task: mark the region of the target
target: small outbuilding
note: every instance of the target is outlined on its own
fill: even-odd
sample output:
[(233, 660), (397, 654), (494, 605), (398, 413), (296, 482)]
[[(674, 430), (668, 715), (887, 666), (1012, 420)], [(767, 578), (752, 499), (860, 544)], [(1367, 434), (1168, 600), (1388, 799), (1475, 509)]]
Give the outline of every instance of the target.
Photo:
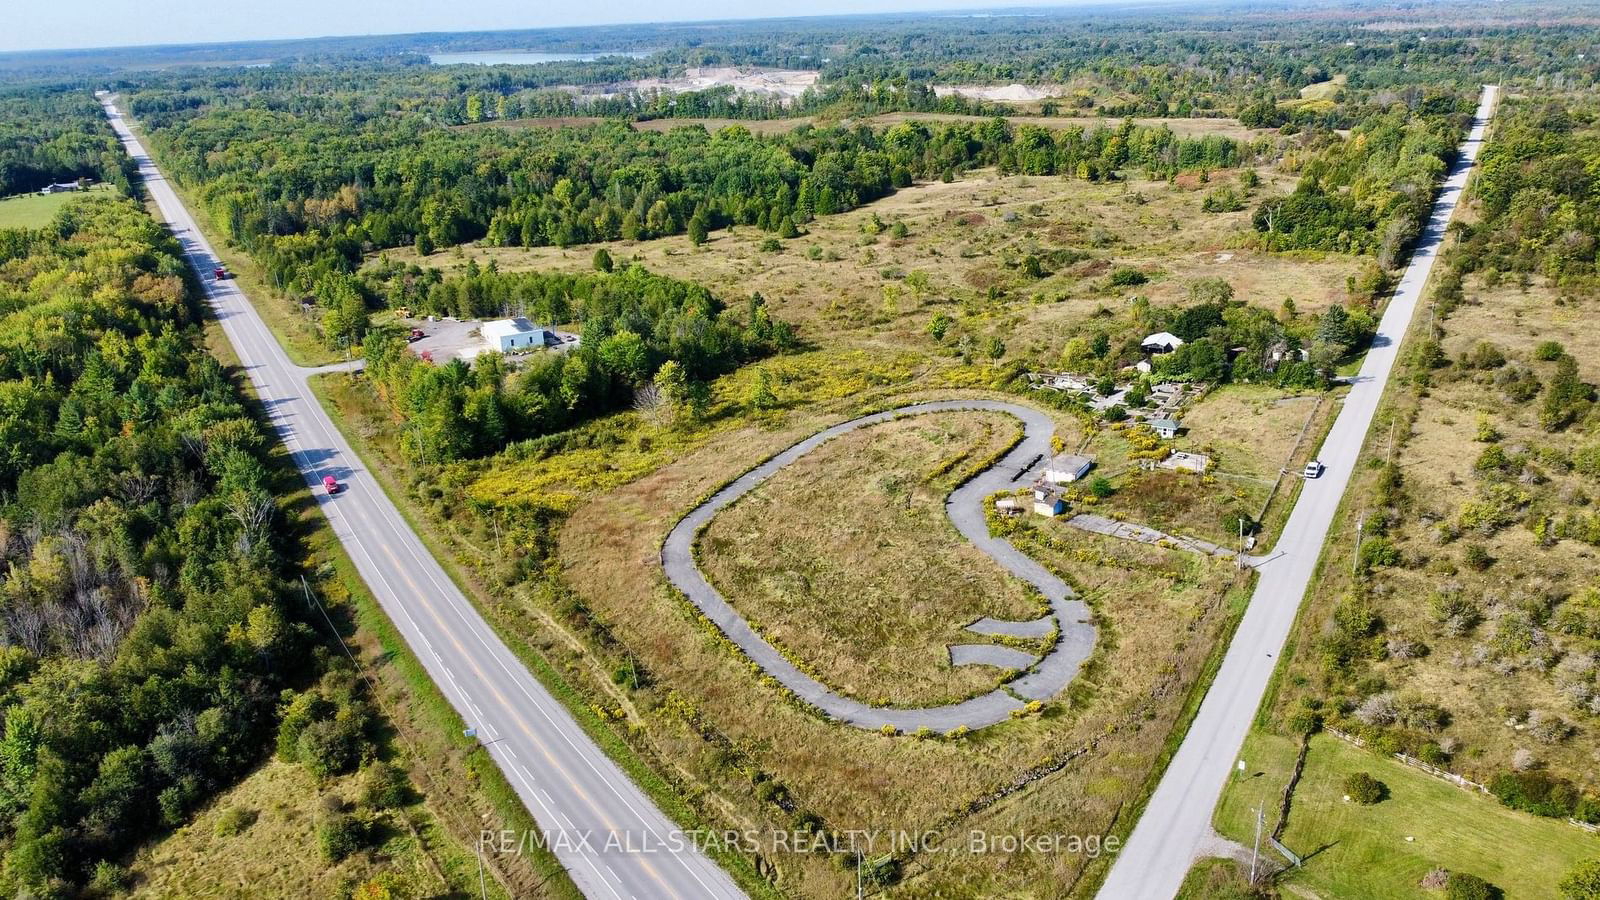
[(1061, 454), (1051, 458), (1042, 469), (1043, 479), (1053, 484), (1062, 484), (1073, 483), (1087, 474), (1094, 464), (1093, 458), (1072, 454)]
[(1039, 515), (1047, 517), (1056, 517), (1066, 512), (1066, 502), (1059, 488), (1047, 481), (1042, 479), (1033, 486), (1034, 512)]
[(495, 320), (484, 323), (479, 332), (490, 350), (505, 353), (541, 349), (546, 345), (549, 332), (545, 329), (534, 326), (528, 319), (519, 316), (508, 319)]
[(1159, 332), (1147, 336), (1141, 343), (1141, 349), (1148, 353), (1169, 353), (1184, 345), (1184, 340), (1168, 332)]
[(1170, 418), (1149, 419), (1147, 423), (1158, 436), (1164, 439), (1171, 439), (1176, 437), (1182, 426), (1178, 420)]
[(997, 513), (1004, 516), (1013, 516), (1021, 514), (1023, 510), (1022, 501), (1014, 496), (1005, 496), (996, 499), (994, 504)]

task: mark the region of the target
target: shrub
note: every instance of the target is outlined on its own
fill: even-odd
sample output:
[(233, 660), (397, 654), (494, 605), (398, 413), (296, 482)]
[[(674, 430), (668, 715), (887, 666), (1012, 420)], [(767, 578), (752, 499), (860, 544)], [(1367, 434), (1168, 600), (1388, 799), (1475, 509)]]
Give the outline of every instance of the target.
[(128, 869), (108, 860), (99, 860), (93, 869), (89, 884), (91, 891), (99, 896), (113, 896), (126, 892), (132, 885), (132, 876)]
[(1558, 886), (1565, 900), (1600, 900), (1600, 857), (1580, 862), (1565, 875)]
[(1109, 284), (1113, 286), (1133, 286), (1145, 284), (1148, 280), (1147, 276), (1136, 268), (1128, 267), (1123, 267), (1113, 270), (1108, 279)]
[(1552, 817), (1565, 817), (1571, 815), (1578, 803), (1579, 793), (1572, 783), (1541, 772), (1528, 771), (1502, 774), (1492, 780), (1489, 786), (1491, 792), (1506, 806), (1541, 816)]
[(1349, 775), (1344, 779), (1343, 786), (1346, 794), (1353, 800), (1364, 805), (1376, 804), (1386, 798), (1388, 791), (1384, 784), (1366, 772), (1356, 772)]
[(1492, 565), (1494, 560), (1483, 545), (1475, 543), (1465, 545), (1463, 560), (1466, 565), (1475, 571), (1484, 571)]
[(381, 810), (405, 805), (411, 798), (410, 786), (405, 774), (400, 768), (386, 762), (379, 761), (367, 766), (362, 787), (362, 804)]
[(220, 837), (227, 837), (237, 835), (251, 826), (256, 820), (258, 815), (256, 811), (235, 805), (227, 807), (219, 815), (214, 827), (214, 833)]
[(1109, 479), (1103, 476), (1097, 476), (1091, 482), (1089, 486), (1090, 493), (1095, 497), (1099, 499), (1107, 499), (1115, 493), (1115, 488)]
[(1563, 356), (1566, 352), (1563, 345), (1557, 341), (1547, 340), (1538, 344), (1534, 351), (1534, 358), (1543, 361), (1554, 361)]
[(338, 862), (364, 846), (369, 838), (368, 824), (346, 812), (328, 812), (322, 817), (317, 826), (317, 837), (319, 849), (324, 858), (331, 862)]
[(760, 243), (759, 248), (762, 252), (776, 253), (782, 251), (782, 245), (779, 239), (775, 237), (767, 237)]
[(1445, 897), (1449, 900), (1493, 900), (1500, 896), (1500, 892), (1480, 877), (1460, 872), (1451, 872), (1448, 876), (1445, 887)]

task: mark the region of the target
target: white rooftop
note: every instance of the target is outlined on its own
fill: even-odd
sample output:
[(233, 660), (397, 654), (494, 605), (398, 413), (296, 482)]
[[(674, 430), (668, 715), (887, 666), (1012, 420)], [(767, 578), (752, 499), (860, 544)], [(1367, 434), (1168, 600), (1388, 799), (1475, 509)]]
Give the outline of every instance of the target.
[(1182, 346), (1186, 341), (1168, 332), (1158, 332), (1148, 336), (1141, 342), (1141, 346), (1148, 346), (1152, 345), (1161, 346), (1170, 346), (1174, 348)]
[(519, 316), (507, 319), (494, 320), (484, 323), (480, 329), (480, 333), (486, 338), (497, 338), (503, 336), (529, 333), (538, 330), (528, 319)]

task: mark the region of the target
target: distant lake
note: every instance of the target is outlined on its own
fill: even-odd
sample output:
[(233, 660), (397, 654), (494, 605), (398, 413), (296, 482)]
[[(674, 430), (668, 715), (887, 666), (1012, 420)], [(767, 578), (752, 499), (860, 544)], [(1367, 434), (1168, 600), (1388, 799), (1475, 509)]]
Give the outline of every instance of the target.
[(606, 56), (623, 56), (637, 59), (649, 56), (650, 51), (636, 52), (613, 51), (594, 53), (555, 53), (509, 50), (495, 51), (477, 51), (429, 54), (429, 62), (436, 65), (470, 64), (475, 65), (526, 65), (570, 61), (591, 61)]

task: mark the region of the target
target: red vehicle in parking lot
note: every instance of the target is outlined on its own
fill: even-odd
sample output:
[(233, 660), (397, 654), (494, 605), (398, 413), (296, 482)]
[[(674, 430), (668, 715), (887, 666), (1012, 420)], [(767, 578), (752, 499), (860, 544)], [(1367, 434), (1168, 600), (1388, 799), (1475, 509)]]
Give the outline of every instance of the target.
[(342, 489), (340, 484), (335, 477), (331, 475), (327, 475), (321, 480), (326, 493), (331, 495), (337, 493)]

